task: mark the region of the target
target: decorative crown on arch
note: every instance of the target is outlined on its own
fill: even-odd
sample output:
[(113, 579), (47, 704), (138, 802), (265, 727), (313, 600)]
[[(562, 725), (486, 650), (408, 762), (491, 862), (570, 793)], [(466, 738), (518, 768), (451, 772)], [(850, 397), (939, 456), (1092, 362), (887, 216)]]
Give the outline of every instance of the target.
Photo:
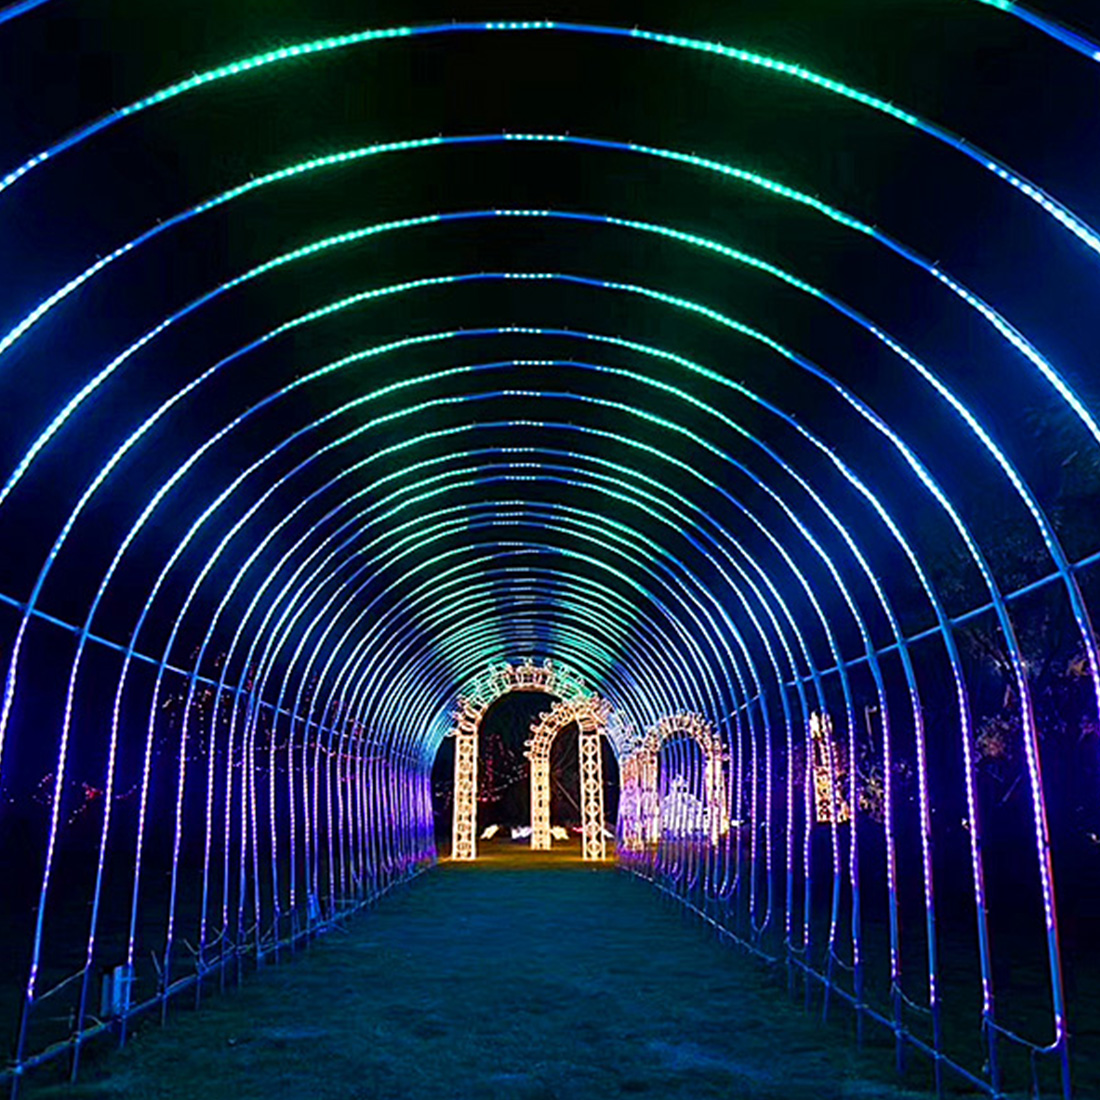
[(529, 656), (517, 666), (507, 662), (491, 666), (476, 677), (458, 699), (458, 708), (453, 714), (455, 725), (450, 735), (473, 734), (489, 706), (502, 696), (514, 691), (542, 692), (555, 697), (562, 703), (584, 703), (595, 697), (580, 674), (566, 666), (555, 664), (549, 657), (537, 666)]
[(573, 723), (577, 724), (582, 734), (603, 731), (608, 724), (612, 708), (606, 700), (595, 694), (586, 697), (556, 702), (550, 711), (540, 713), (538, 722), (531, 725), (532, 738), (526, 742), (527, 748), (526, 754), (529, 759), (549, 757), (550, 745), (561, 730)]
[(723, 760), (728, 759), (724, 742), (709, 723), (699, 715), (690, 713), (678, 713), (661, 718), (658, 723), (648, 729), (646, 736), (638, 747), (640, 753), (655, 755), (666, 741), (681, 736), (690, 738), (696, 742), (707, 760)]

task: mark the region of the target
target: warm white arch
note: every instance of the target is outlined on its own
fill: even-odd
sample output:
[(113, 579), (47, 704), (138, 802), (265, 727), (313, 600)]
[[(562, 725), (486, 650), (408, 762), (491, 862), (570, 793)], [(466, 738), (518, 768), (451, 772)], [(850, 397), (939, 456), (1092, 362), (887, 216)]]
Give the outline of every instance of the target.
[(531, 846), (533, 850), (549, 850), (551, 846), (550, 819), (550, 751), (554, 740), (561, 730), (574, 723), (578, 725), (581, 806), (583, 833), (582, 853), (585, 860), (601, 860), (607, 857), (604, 835), (604, 800), (600, 735), (606, 734), (611, 708), (605, 699), (592, 695), (556, 702), (550, 711), (540, 714), (538, 722), (532, 724), (527, 756), (531, 762)]
[[(545, 693), (556, 698), (559, 703), (585, 705), (594, 697), (580, 674), (549, 659), (538, 666), (529, 657), (520, 664), (505, 663), (491, 666), (476, 678), (459, 697), (459, 705), (453, 716), (455, 724), (448, 734), (456, 739), (455, 755), (452, 859), (463, 861), (476, 859), (476, 820), (478, 741), (481, 722), (491, 705), (506, 694), (517, 691)], [(582, 768), (582, 792), (584, 786)]]
[(620, 814), (623, 822), (623, 842), (626, 847), (635, 850), (660, 840), (662, 826), (658, 785), (658, 760), (660, 749), (668, 740), (685, 737), (694, 741), (702, 752), (704, 764), (704, 810), (711, 842), (715, 843), (729, 830), (730, 822), (722, 768), (726, 756), (724, 744), (708, 722), (698, 714), (678, 713), (663, 718), (649, 730), (634, 752), (624, 759), (621, 766), (624, 807)]

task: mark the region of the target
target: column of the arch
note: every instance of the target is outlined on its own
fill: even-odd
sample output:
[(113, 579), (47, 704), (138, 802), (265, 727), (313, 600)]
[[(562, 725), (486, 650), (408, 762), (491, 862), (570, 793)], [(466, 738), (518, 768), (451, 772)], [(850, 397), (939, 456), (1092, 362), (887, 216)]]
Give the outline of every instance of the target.
[(455, 731), (454, 809), (452, 839), (452, 860), (476, 860), (476, 829), (478, 733), (476, 726), (472, 732)]
[(606, 845), (604, 835), (604, 800), (600, 735), (598, 731), (581, 732), (579, 736), (579, 746), (583, 835), (583, 860), (602, 860), (606, 858)]
[(643, 848), (643, 837), (640, 810), (640, 793), (638, 787), (638, 763), (635, 754), (620, 757), (620, 797), (618, 814), (620, 853), (624, 852), (635, 853)]
[(722, 770), (722, 756), (720, 750), (712, 746), (705, 754), (704, 790), (711, 844), (717, 846), (720, 839), (729, 830), (729, 815), (725, 795)]
[(531, 812), (531, 850), (551, 850), (550, 789), (550, 764), (548, 746), (545, 752), (540, 749), (533, 750), (530, 756)]
[(643, 808), (642, 816), (643, 826), (643, 841), (648, 844), (655, 844), (659, 841), (661, 832), (660, 809), (660, 794), (658, 788), (658, 777), (657, 756), (655, 752), (646, 751), (640, 760), (639, 776), (640, 782), (640, 797)]

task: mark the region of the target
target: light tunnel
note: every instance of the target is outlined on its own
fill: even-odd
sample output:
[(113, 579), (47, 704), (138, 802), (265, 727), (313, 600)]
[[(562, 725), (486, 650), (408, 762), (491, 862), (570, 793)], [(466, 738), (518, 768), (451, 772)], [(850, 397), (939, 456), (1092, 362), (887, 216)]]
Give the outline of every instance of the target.
[[(1100, 965), (1094, 926), (1100, 879), (1100, 656), (1093, 614), (1100, 596), (1100, 246), (1096, 120), (1100, 20), (996, 0), (664, 5), (468, 9), (351, 4), (199, 5), (158, 13), (81, 0), (37, 0), (0, 9), (0, 265), (0, 847), (5, 867), (2, 1021), (11, 1094), (52, 1066), (76, 1077), (86, 1047), (233, 983), (451, 857), (477, 855), (478, 725), (499, 697), (528, 689), (575, 709), (546, 714), (534, 758), (580, 720), (584, 853), (647, 880), (755, 958), (785, 969), (793, 997), (858, 1039), (885, 1038), (907, 1083), (939, 1094), (1087, 1096), (1100, 1087)], [(432, 771), (443, 748), (462, 761), (442, 797)], [(549, 790), (532, 769), (532, 808)]]

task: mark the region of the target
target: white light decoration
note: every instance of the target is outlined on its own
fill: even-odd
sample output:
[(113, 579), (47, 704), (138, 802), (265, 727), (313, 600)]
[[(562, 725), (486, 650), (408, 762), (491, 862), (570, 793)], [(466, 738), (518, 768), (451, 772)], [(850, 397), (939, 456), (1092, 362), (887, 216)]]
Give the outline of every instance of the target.
[[(602, 771), (598, 760), (599, 732), (607, 729), (611, 706), (589, 690), (580, 675), (548, 659), (538, 666), (529, 658), (517, 665), (506, 663), (492, 666), (478, 676), (459, 699), (459, 707), (454, 713), (455, 725), (448, 734), (456, 739), (454, 786), (454, 808), (451, 858), (462, 862), (477, 859), (476, 832), (478, 737), (480, 725), (492, 702), (514, 691), (545, 693), (558, 699), (551, 711), (532, 726), (534, 748), (527, 753), (531, 761), (532, 808), (531, 848), (545, 851), (551, 848), (549, 800), (549, 747), (560, 728), (577, 721), (583, 734), (594, 733), (600, 782), (597, 799), (590, 808), (593, 820), (599, 823), (596, 833), (599, 855), (589, 855), (587, 803), (582, 769), (582, 814), (586, 827), (585, 858), (602, 859), (606, 854), (603, 832), (603, 804)], [(592, 843), (590, 851), (597, 852), (597, 843)]]
[(819, 824), (844, 823), (850, 821), (850, 807), (844, 794), (842, 779), (844, 772), (839, 746), (833, 741), (831, 719), (826, 715), (813, 712), (810, 721), (813, 756), (812, 764), (816, 819)]
[(579, 729), (580, 788), (583, 834), (582, 854), (585, 861), (606, 859), (606, 843), (604, 837), (604, 798), (599, 736), (606, 733), (611, 709), (606, 700), (592, 694), (555, 703), (550, 712), (543, 713), (531, 727), (532, 737), (528, 742), (527, 756), (531, 762), (531, 846), (533, 850), (550, 850), (553, 833), (550, 822), (550, 749), (558, 733), (567, 726), (576, 723)]
[(623, 816), (629, 824), (624, 843), (629, 850), (637, 850), (659, 841), (662, 831), (662, 816), (658, 788), (658, 756), (661, 746), (667, 741), (676, 738), (688, 738), (695, 741), (702, 753), (704, 761), (704, 800), (706, 828), (713, 845), (730, 830), (730, 819), (723, 777), (722, 764), (726, 757), (723, 743), (707, 721), (697, 714), (681, 713), (664, 717), (648, 731), (644, 739), (622, 765), (623, 786), (627, 809)]
[(452, 845), (452, 860), (472, 860), (476, 858), (476, 815), (478, 735), (476, 727), (469, 733), (456, 731), (454, 806)]
[(588, 733), (582, 732), (579, 737), (580, 776), (583, 830), (583, 858), (587, 861), (603, 860), (606, 856), (606, 845), (604, 837), (604, 803), (600, 736), (598, 732)]

